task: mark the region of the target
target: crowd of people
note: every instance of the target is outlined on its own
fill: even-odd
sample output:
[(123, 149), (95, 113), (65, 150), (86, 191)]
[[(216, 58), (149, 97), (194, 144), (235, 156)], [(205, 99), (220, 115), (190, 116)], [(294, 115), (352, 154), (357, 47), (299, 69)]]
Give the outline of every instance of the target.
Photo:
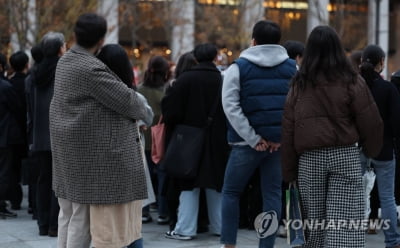
[[(273, 247), (277, 236), (286, 236), (285, 192), (289, 183), (298, 185), (302, 218), (309, 220), (363, 220), (365, 216), (363, 173), (371, 166), (376, 174), (376, 193), (372, 193), (370, 206), (375, 205), (369, 218), (374, 219), (373, 213), (381, 208), (381, 219), (388, 220), (389, 226), (384, 231), (386, 247), (400, 248), (400, 234), (397, 227), (396, 200), (400, 201), (396, 162), (399, 158), (400, 122), (400, 73), (394, 73), (390, 82), (381, 77), (386, 55), (379, 46), (372, 44), (348, 57), (335, 30), (328, 26), (317, 26), (308, 36), (306, 44), (296, 41), (286, 41), (281, 45), (281, 31), (278, 24), (267, 20), (258, 21), (253, 28), (250, 46), (227, 68), (218, 66), (215, 62), (219, 55), (217, 47), (211, 43), (200, 44), (182, 55), (174, 68), (163, 56), (154, 56), (149, 60), (142, 82), (136, 83), (129, 57), (123, 48), (116, 44), (103, 45), (108, 23), (98, 14), (87, 13), (80, 16), (74, 25), (75, 43), (67, 52), (64, 34), (50, 31), (30, 50), (35, 63), (29, 69), (29, 57), (22, 50), (12, 54), (8, 60), (0, 53), (0, 217), (17, 217), (13, 210), (20, 210), (22, 198), (21, 177), (29, 186), (29, 211), (37, 221), (39, 234), (58, 238), (57, 245), (61, 248), (113, 247), (143, 248), (142, 225), (152, 221), (150, 207), (157, 207), (157, 224), (169, 224), (165, 238), (191, 241), (200, 231), (219, 236), (223, 248), (236, 248), (237, 230), (244, 227), (254, 229), (253, 223), (259, 213), (272, 213), (280, 222), (280, 227), (259, 240), (259, 247)], [(178, 127), (187, 126), (205, 129), (195, 176), (179, 177), (168, 172), (171, 166), (160, 160), (153, 159), (152, 125), (165, 124), (165, 151), (173, 145)], [(338, 228), (305, 228), (305, 247), (365, 247), (365, 229), (343, 226)], [(9, 63), (14, 73), (6, 74)]]

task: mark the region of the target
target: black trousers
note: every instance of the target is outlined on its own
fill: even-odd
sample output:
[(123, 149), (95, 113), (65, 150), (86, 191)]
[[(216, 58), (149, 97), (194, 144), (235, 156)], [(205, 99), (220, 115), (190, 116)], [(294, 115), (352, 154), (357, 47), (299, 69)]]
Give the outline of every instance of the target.
[(50, 151), (45, 151), (41, 152), (36, 152), (34, 156), (36, 157), (38, 163), (39, 169), (39, 175), (37, 183), (36, 192), (36, 202), (38, 223), (39, 229), (45, 231), (50, 230), (54, 231), (58, 229), (58, 219), (59, 207), (57, 199), (52, 188), (52, 157)]
[(10, 186), (12, 182), (12, 177), (13, 157), (13, 150), (10, 148), (0, 148), (0, 200), (4, 201), (8, 198), (8, 194)]
[(23, 197), (22, 187), (21, 182), (21, 173), (22, 163), (21, 165), (22, 160), (26, 155), (26, 146), (23, 144), (20, 144), (16, 145), (12, 145), (12, 152), (13, 156), (12, 161), (12, 166), (11, 179), (10, 184), (8, 190), (8, 195), (7, 200), (9, 200), (13, 208), (20, 208)]
[(176, 184), (174, 179), (167, 177), (166, 183), (165, 186), (165, 193), (167, 201), (168, 209), (168, 213), (170, 220), (169, 226), (171, 231), (175, 229), (175, 226), (177, 222), (177, 212), (179, 205), (179, 198), (181, 191)]
[(28, 168), (24, 168), (28, 170), (28, 182), (27, 180), (28, 186), (28, 207), (32, 209), (34, 218), (37, 218), (36, 202), (37, 194), (37, 185), (40, 167), (34, 153), (29, 154), (28, 163)]

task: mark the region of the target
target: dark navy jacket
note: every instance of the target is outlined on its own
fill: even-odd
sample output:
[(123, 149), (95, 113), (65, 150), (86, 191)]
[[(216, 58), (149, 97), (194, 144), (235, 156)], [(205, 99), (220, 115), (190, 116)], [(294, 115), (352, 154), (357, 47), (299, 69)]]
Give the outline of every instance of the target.
[[(244, 58), (240, 58), (234, 61), (238, 65), (240, 73), (240, 104), (245, 115), (256, 132), (266, 140), (279, 143), (281, 139), (281, 125), (284, 105), (289, 88), (289, 82), (296, 71), (296, 64), (294, 60), (288, 59), (276, 66), (272, 67), (261, 67), (251, 62)], [(244, 141), (229, 124), (228, 129), (228, 139), (229, 143), (235, 143)]]

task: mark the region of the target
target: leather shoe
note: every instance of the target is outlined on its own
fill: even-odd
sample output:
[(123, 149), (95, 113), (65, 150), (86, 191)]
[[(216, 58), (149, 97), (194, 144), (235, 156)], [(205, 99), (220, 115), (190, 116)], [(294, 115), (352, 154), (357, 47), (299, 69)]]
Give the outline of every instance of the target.
[(51, 237), (57, 237), (58, 235), (58, 231), (56, 230), (48, 230), (48, 236)]

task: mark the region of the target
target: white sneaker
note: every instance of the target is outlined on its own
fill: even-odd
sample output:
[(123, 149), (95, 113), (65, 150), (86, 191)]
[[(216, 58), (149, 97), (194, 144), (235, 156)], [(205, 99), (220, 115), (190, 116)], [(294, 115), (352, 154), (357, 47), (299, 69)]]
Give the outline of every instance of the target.
[(191, 240), (194, 238), (191, 236), (187, 236), (178, 234), (174, 231), (168, 231), (167, 233), (166, 231), (165, 238), (166, 238), (178, 240)]

